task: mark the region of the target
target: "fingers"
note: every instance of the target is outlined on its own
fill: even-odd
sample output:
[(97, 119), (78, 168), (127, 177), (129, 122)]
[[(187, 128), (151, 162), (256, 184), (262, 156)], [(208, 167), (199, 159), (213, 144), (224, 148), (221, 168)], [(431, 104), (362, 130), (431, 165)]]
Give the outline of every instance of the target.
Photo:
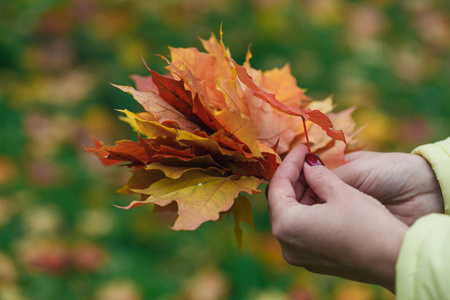
[(304, 187), (299, 181), (303, 166), (304, 159), (307, 152), (306, 146), (300, 145), (293, 149), (286, 157), (276, 171), (270, 182), (268, 196), (269, 205), (272, 212), (270, 213), (275, 214), (292, 205), (298, 205), (297, 199), (297, 195), (302, 195), (304, 191)]
[(304, 172), (306, 180), (309, 186), (319, 198), (326, 202), (333, 201), (336, 199), (340, 198), (339, 195), (345, 195), (346, 192), (348, 192), (350, 187), (343, 182), (339, 177), (327, 168), (322, 164), (319, 163), (322, 161), (315, 159), (307, 159), (307, 163), (304, 164)]
[(350, 162), (356, 160), (361, 159), (366, 157), (371, 156), (372, 152), (368, 151), (357, 151), (353, 152), (350, 153), (346, 154), (345, 155), (345, 159)]
[(357, 164), (351, 162), (347, 164), (337, 168), (332, 171), (336, 175), (343, 181), (347, 184), (356, 188), (359, 188), (360, 183), (361, 185), (362, 179), (368, 174), (361, 174), (363, 173), (361, 169)]
[(306, 146), (300, 145), (296, 147), (286, 156), (281, 165), (276, 171), (273, 178), (279, 178), (288, 179), (293, 187), (299, 179), (303, 168), (303, 164), (306, 153), (308, 152)]
[(350, 162), (333, 170), (333, 174), (334, 173), (343, 181), (347, 184), (358, 189), (367, 177), (371, 171), (374, 167), (372, 162), (375, 155), (376, 157), (376, 153), (367, 151), (357, 151), (345, 155), (345, 159)]
[(303, 194), (299, 200), (300, 203), (309, 206), (314, 205), (321, 202), (317, 195), (316, 195), (312, 189), (308, 186), (305, 190)]

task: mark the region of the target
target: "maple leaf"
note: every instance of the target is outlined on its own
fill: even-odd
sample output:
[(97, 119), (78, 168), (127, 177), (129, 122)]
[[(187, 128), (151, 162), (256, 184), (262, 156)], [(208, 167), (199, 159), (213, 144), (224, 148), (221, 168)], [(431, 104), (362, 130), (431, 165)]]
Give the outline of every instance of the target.
[(158, 162), (154, 162), (150, 164), (149, 164), (144, 168), (147, 170), (159, 170), (163, 172), (166, 177), (173, 179), (177, 179), (181, 177), (185, 172), (196, 170), (196, 171), (203, 170), (209, 174), (211, 174), (215, 173), (219, 176), (221, 175), (223, 176), (227, 170), (218, 168), (216, 167), (209, 167), (209, 165), (206, 169), (198, 167), (184, 167), (179, 165), (179, 164), (175, 166), (165, 165)]
[(248, 86), (252, 90), (254, 95), (271, 105), (275, 109), (286, 114), (296, 116), (302, 116), (305, 120), (309, 120), (318, 125), (332, 138), (346, 142), (344, 133), (340, 130), (333, 129), (333, 125), (329, 118), (322, 112), (318, 110), (303, 109), (298, 106), (288, 106), (282, 103), (276, 99), (275, 95), (267, 92), (263, 90), (257, 86), (249, 75), (244, 67), (240, 66), (235, 62), (233, 61), (238, 75), (242, 82)]
[(144, 165), (148, 162), (148, 157), (146, 154), (145, 149), (140, 146), (139, 143), (133, 142), (135, 141), (125, 140), (117, 141), (115, 145), (113, 146), (104, 145), (103, 142), (94, 139), (95, 145), (94, 147), (84, 147), (87, 151), (97, 155), (101, 162), (106, 165), (116, 164), (126, 162), (130, 162), (129, 166)]
[(112, 85), (116, 87), (127, 93), (131, 94), (135, 100), (141, 104), (147, 113), (151, 113), (156, 121), (160, 123), (167, 121), (175, 122), (180, 129), (186, 130), (192, 132), (196, 129), (198, 129), (198, 125), (192, 122), (186, 117), (176, 109), (164, 100), (158, 95), (151, 91), (145, 92), (136, 91), (133, 87), (116, 85)]
[(131, 78), (135, 83), (136, 85), (136, 89), (140, 91), (146, 92), (151, 91), (157, 93), (158, 93), (158, 89), (155, 83), (154, 82), (154, 78), (150, 77), (136, 75), (132, 75)]
[(248, 177), (244, 176), (237, 178), (234, 176), (220, 177), (209, 174), (209, 172), (193, 170), (183, 174), (178, 179), (173, 179), (168, 177), (160, 180), (154, 183), (145, 189), (137, 189), (132, 191), (148, 195), (150, 196), (144, 201), (134, 201), (124, 209), (129, 209), (138, 206), (151, 203), (157, 204), (164, 207), (174, 201), (178, 204), (178, 217), (173, 227), (174, 230), (195, 230), (203, 223), (210, 220), (218, 220), (220, 212), (228, 211), (232, 207), (234, 200), (242, 191), (251, 194), (261, 192), (257, 190), (258, 185), (262, 183), (262, 180), (255, 177)]
[(130, 178), (125, 186), (124, 186), (115, 192), (129, 194), (135, 193), (133, 190), (146, 188), (157, 181), (166, 177), (162, 171), (158, 170), (149, 170), (142, 168), (138, 169), (132, 171), (133, 174)]
[(142, 105), (143, 111), (136, 113), (126, 110), (117, 110), (124, 114), (120, 118), (137, 131), (137, 141), (121, 140), (110, 146), (94, 139), (94, 146), (84, 148), (94, 154), (106, 165), (118, 164), (125, 165), (131, 169), (132, 175), (126, 185), (117, 192), (129, 194), (134, 193), (140, 195), (139, 199), (122, 208), (128, 209), (151, 203), (156, 211), (174, 211), (179, 215), (172, 228), (176, 230), (194, 230), (204, 222), (218, 220), (226, 214), (233, 215), (235, 220), (235, 235), (240, 249), (242, 249), (242, 231), (239, 226), (240, 222), (246, 222), (254, 227), (250, 201), (242, 193), (252, 194), (260, 192), (257, 186), (270, 180), (281, 161), (281, 156), (300, 143), (306, 144), (313, 151), (320, 154), (323, 161), (330, 169), (345, 163), (344, 154), (357, 143), (354, 123), (351, 116), (353, 108), (337, 113), (333, 113), (334, 106), (331, 97), (321, 101), (312, 100), (297, 84), (288, 65), (266, 71), (256, 70), (250, 66), (251, 53), (249, 49), (243, 66), (236, 63), (223, 42), (223, 33), (220, 29), (220, 41), (213, 35), (207, 40), (201, 40), (206, 53), (194, 48), (169, 48), (171, 59), (166, 59), (168, 73), (162, 75), (150, 69), (144, 61), (150, 76), (132, 76), (136, 87), (113, 85), (130, 95)]
[(178, 81), (174, 79), (159, 74), (149, 69), (151, 76), (153, 82), (158, 90), (160, 98), (163, 98), (166, 103), (172, 106), (185, 116), (189, 120), (201, 127), (205, 127), (198, 115), (193, 112), (193, 101), (191, 92), (186, 90), (184, 87), (184, 83), (182, 80)]
[(240, 226), (241, 221), (249, 224), (255, 231), (254, 218), (252, 211), (251, 201), (246, 197), (240, 194), (235, 200), (233, 206), (225, 214), (230, 214), (234, 216), (234, 231), (239, 250), (242, 252), (243, 250), (243, 243), (242, 238), (243, 232)]

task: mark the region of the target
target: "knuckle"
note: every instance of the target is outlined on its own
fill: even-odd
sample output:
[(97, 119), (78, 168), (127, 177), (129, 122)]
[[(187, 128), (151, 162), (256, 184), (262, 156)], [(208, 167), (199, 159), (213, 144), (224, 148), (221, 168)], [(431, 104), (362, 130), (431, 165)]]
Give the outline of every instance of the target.
[(328, 183), (329, 180), (324, 172), (317, 172), (312, 175), (312, 180), (318, 184), (323, 184)]
[(299, 257), (294, 255), (289, 251), (285, 250), (287, 249), (282, 248), (282, 254), (283, 258), (287, 263), (291, 265), (296, 266), (302, 267), (303, 265), (303, 261)]
[(314, 273), (316, 273), (321, 274), (320, 269), (315, 266), (311, 264), (307, 264), (303, 266), (304, 269), (308, 271)]
[(274, 222), (272, 225), (272, 232), (274, 236), (278, 241), (283, 242), (285, 241), (286, 237), (286, 227), (283, 222)]
[(281, 243), (288, 245), (292, 244), (297, 234), (295, 234), (295, 229), (297, 224), (294, 225), (293, 223), (289, 221), (289, 214), (286, 214), (283, 218), (276, 221), (272, 223), (272, 232), (275, 238)]
[(306, 269), (314, 269), (315, 267), (311, 259), (313, 259), (311, 257), (302, 251), (298, 249), (291, 249), (287, 247), (282, 247), (282, 255), (284, 260), (289, 264), (293, 266), (302, 267)]

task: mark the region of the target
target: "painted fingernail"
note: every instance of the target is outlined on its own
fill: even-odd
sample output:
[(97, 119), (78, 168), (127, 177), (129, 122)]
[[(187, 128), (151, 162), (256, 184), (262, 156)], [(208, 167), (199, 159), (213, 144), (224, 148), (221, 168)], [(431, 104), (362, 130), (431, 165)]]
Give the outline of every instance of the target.
[(324, 166), (324, 165), (320, 158), (318, 154), (314, 153), (308, 153), (305, 158), (305, 160), (308, 164), (308, 165), (312, 166), (316, 166), (320, 165)]

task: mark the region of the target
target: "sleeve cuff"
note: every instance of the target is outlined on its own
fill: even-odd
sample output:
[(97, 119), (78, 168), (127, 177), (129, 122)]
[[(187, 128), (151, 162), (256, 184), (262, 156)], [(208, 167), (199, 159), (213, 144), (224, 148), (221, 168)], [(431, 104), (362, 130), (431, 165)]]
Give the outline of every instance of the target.
[(448, 139), (442, 141), (431, 144), (422, 145), (414, 149), (412, 153), (420, 155), (428, 161), (432, 167), (435, 173), (440, 186), (444, 201), (445, 209), (445, 213), (450, 216), (450, 138), (446, 138)]

